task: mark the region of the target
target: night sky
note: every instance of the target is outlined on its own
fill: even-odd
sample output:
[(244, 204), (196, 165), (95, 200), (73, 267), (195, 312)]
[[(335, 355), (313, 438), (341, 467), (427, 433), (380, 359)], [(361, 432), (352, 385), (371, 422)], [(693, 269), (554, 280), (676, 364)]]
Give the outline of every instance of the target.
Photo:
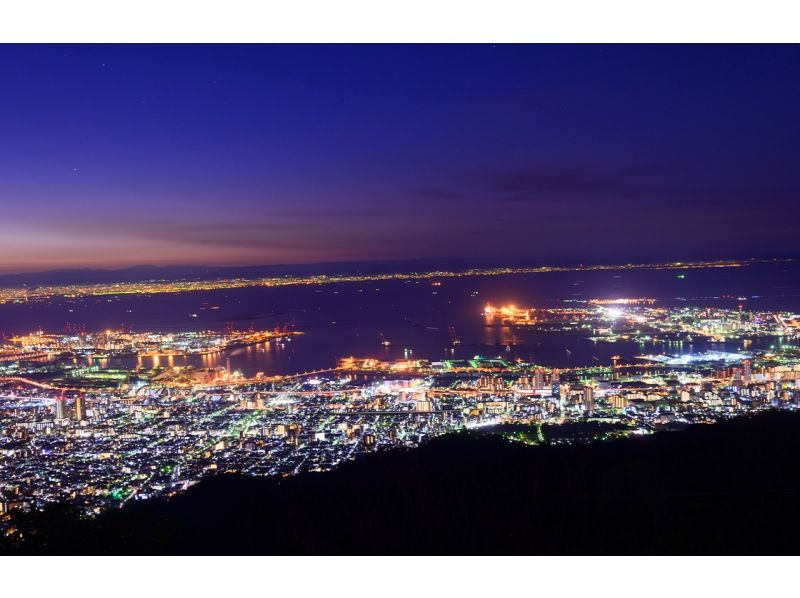
[(597, 262), (756, 256), (800, 251), (800, 46), (152, 46), (23, 46), (0, 46), (0, 271), (152, 264), (271, 264), (393, 258), (451, 258), (519, 262)]

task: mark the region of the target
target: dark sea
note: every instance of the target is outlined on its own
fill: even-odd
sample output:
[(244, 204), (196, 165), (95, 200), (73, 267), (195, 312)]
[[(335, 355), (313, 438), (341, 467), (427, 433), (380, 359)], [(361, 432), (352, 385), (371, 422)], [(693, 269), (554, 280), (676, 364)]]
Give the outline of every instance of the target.
[[(572, 334), (536, 332), (488, 324), (482, 313), (485, 304), (528, 306), (565, 306), (563, 300), (586, 300), (596, 298), (649, 297), (674, 304), (736, 308), (741, 303), (745, 310), (782, 310), (800, 312), (800, 262), (768, 262), (743, 267), (676, 270), (614, 270), (546, 273), (506, 276), (479, 276), (425, 280), (402, 280), (310, 286), (260, 287), (192, 293), (80, 298), (0, 305), (0, 330), (5, 336), (42, 329), (48, 332), (63, 332), (68, 324), (82, 325), (90, 332), (123, 326), (134, 331), (222, 330), (227, 326), (243, 329), (290, 324), (305, 334), (286, 341), (236, 348), (220, 355), (171, 359), (168, 365), (223, 365), (229, 357), (232, 366), (246, 374), (286, 374), (333, 367), (338, 358), (349, 356), (388, 359), (410, 358), (423, 359), (465, 358), (477, 355), (520, 358), (553, 368), (608, 363), (613, 354), (625, 359), (646, 353), (667, 352), (664, 344), (612, 343), (594, 342)], [(668, 350), (698, 352), (710, 348), (706, 343), (698, 341)], [(714, 350), (729, 351), (741, 350), (741, 342), (713, 345)]]

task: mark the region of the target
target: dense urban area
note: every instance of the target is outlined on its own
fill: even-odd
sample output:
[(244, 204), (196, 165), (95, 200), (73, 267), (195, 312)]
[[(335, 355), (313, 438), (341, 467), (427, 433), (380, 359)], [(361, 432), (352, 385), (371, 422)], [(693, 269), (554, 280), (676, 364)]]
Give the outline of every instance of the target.
[[(490, 429), (513, 441), (531, 444), (594, 441), (680, 428), (764, 410), (800, 408), (800, 352), (792, 342), (800, 336), (800, 315), (790, 313), (662, 305), (650, 298), (625, 298), (616, 300), (566, 301), (559, 307), (486, 306), (477, 316), (489, 324), (581, 335), (595, 342), (644, 339), (663, 347), (663, 352), (584, 367), (556, 368), (499, 355), (437, 361), (408, 359), (343, 358), (326, 370), (285, 375), (246, 377), (230, 365), (210, 367), (170, 365), (171, 356), (222, 354), (237, 346), (267, 347), (291, 342), (303, 332), (289, 328), (160, 333), (111, 330), (88, 332), (80, 328), (57, 334), (38, 331), (6, 339), (0, 350), (0, 525), (6, 535), (20, 534), (14, 514), (66, 503), (79, 508), (88, 516), (137, 500), (173, 495), (216, 473), (231, 472), (263, 476), (287, 476), (303, 471), (325, 471), (365, 453), (418, 446), (429, 439), (452, 431)], [(712, 342), (736, 341), (741, 352), (673, 350), (700, 337)], [(545, 436), (543, 424), (589, 424), (592, 433)], [(764, 349), (748, 349), (758, 337), (781, 341)], [(108, 358), (129, 358), (130, 367), (110, 367)]]

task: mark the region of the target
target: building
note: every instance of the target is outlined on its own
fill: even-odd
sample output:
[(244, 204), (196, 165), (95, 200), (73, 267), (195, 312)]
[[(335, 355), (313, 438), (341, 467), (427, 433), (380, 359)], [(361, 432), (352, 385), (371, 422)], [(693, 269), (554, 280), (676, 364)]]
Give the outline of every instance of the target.
[(62, 420), (67, 419), (67, 414), (66, 399), (62, 397), (56, 398), (55, 407), (55, 418), (58, 420)]
[(505, 384), (502, 377), (494, 376), (483, 376), (478, 379), (477, 386), (479, 390), (490, 391), (494, 392), (505, 390)]
[(85, 399), (82, 395), (78, 395), (75, 400), (75, 409), (74, 413), (75, 419), (79, 421), (83, 421), (86, 417), (85, 408)]
[(537, 391), (545, 388), (544, 379), (544, 373), (540, 370), (536, 370), (535, 375), (535, 382), (534, 387)]
[(583, 401), (584, 411), (588, 413), (592, 413), (594, 409), (594, 391), (593, 387), (587, 385), (583, 387)]
[(488, 401), (483, 404), (483, 409), (486, 414), (498, 415), (504, 413), (508, 411), (508, 403), (505, 401)]
[(613, 395), (610, 400), (612, 408), (615, 409), (620, 410), (624, 409), (628, 407), (628, 397), (621, 395)]
[(551, 389), (551, 394), (557, 397), (560, 393), (560, 375), (558, 370), (553, 370), (553, 371), (550, 377)]
[(415, 401), (415, 411), (420, 412), (429, 412), (433, 410), (433, 406), (430, 400), (426, 399), (428, 398), (424, 396)]
[(751, 381), (752, 377), (752, 365), (750, 359), (745, 359), (743, 362), (743, 381), (747, 382)]

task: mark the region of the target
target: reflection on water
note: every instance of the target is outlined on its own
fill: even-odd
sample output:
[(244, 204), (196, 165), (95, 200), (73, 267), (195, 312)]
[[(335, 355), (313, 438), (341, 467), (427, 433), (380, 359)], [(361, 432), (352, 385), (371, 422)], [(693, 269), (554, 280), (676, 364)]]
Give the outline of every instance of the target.
[(479, 337), (455, 346), (449, 345), (443, 337), (439, 344), (426, 337), (423, 343), (405, 343), (402, 347), (364, 344), (360, 353), (337, 350), (347, 344), (348, 337), (340, 339), (328, 332), (313, 332), (294, 338), (291, 342), (279, 343), (274, 341), (232, 350), (201, 355), (160, 357), (154, 356), (131, 358), (93, 359), (91, 363), (104, 367), (148, 368), (162, 366), (229, 367), (251, 377), (260, 372), (269, 375), (301, 372), (332, 367), (337, 358), (349, 355), (371, 355), (387, 360), (413, 358), (437, 360), (446, 359), (467, 359), (477, 355), (502, 357), (511, 360), (520, 359), (551, 367), (574, 367), (584, 365), (611, 364), (612, 356), (619, 355), (624, 362), (640, 354), (699, 352), (710, 350), (729, 351), (764, 349), (771, 345), (780, 346), (780, 341), (773, 339), (756, 339), (746, 346), (742, 342), (714, 343), (699, 341), (692, 343), (671, 343), (622, 341), (614, 343), (593, 342), (575, 335), (552, 333), (540, 333), (523, 330), (514, 331), (509, 326), (481, 327), (475, 331)]
[(228, 350), (210, 353), (182, 356), (170, 355), (166, 356), (152, 355), (148, 356), (105, 358), (88, 358), (88, 362), (92, 365), (114, 368), (122, 367), (129, 368), (149, 369), (159, 367), (177, 367), (190, 366), (201, 368), (228, 367), (228, 360), (232, 369), (241, 371), (248, 376), (253, 376), (260, 371), (268, 375), (279, 373), (286, 373), (281, 367), (286, 359), (290, 359), (286, 354), (288, 350), (288, 342), (271, 341)]
[[(579, 289), (585, 298), (652, 297), (685, 305), (735, 307), (742, 301), (747, 309), (782, 309), (800, 311), (800, 263), (765, 264), (737, 269), (688, 270), (680, 280), (673, 271), (602, 271), (445, 279), (433, 289), (431, 281), (382, 281), (380, 285), (351, 283), (314, 287), (255, 288), (155, 296), (120, 296), (113, 301), (97, 298), (58, 299), (48, 302), (0, 305), (0, 333), (26, 333), (39, 328), (56, 333), (64, 330), (66, 323), (83, 325), (90, 331), (123, 326), (132, 330), (223, 330), (225, 326), (268, 328), (293, 321), (302, 335), (212, 354), (183, 357), (143, 357), (93, 361), (96, 365), (136, 367), (172, 366), (226, 367), (227, 362), (247, 375), (289, 373), (332, 367), (340, 356), (374, 356), (382, 359), (421, 358), (468, 358), (477, 354), (527, 360), (557, 368), (610, 362), (613, 355), (620, 355), (623, 360), (643, 353), (678, 353), (713, 349), (728, 351), (742, 350), (741, 342), (709, 345), (700, 341), (692, 343), (596, 343), (569, 333), (535, 332), (494, 323), (489, 326), (482, 310), (486, 304), (561, 305)], [(754, 341), (751, 350), (770, 345), (768, 341)], [(220, 306), (218, 310), (202, 310), (203, 302)]]

